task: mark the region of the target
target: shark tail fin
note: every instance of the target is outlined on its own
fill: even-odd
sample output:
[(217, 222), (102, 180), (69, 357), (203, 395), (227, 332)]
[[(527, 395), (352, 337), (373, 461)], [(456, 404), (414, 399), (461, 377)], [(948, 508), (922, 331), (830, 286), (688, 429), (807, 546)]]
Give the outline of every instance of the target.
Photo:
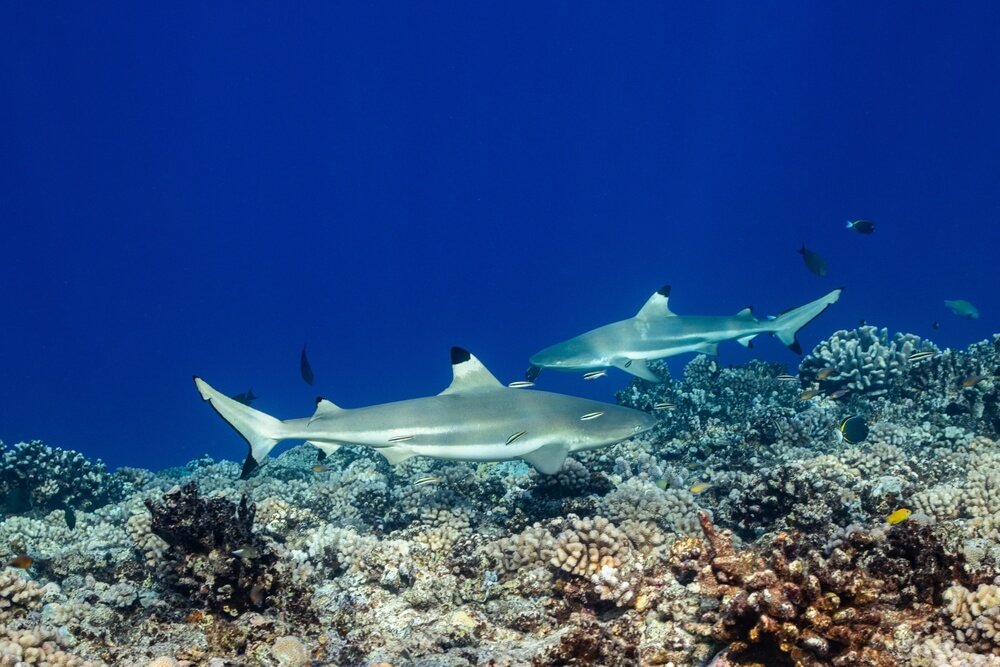
[(219, 392), (202, 379), (196, 376), (194, 380), (197, 389), (204, 400), (209, 401), (213, 409), (245, 439), (249, 446), (249, 452), (241, 473), (241, 479), (246, 479), (260, 464), (274, 446), (284, 438), (284, 425), (280, 420), (241, 403)]
[(790, 349), (798, 354), (802, 353), (801, 346), (796, 338), (797, 332), (839, 299), (842, 288), (838, 288), (818, 299), (802, 306), (785, 311), (770, 321), (773, 333)]

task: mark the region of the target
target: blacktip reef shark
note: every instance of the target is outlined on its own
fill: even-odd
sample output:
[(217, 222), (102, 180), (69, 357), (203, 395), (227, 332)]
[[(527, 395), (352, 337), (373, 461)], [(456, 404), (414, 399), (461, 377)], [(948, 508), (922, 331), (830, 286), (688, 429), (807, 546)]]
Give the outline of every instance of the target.
[(749, 307), (731, 316), (678, 316), (669, 309), (670, 285), (655, 292), (634, 317), (606, 325), (546, 348), (531, 357), (526, 377), (532, 382), (544, 367), (567, 371), (593, 371), (614, 366), (646, 381), (661, 382), (649, 369), (646, 362), (689, 352), (717, 355), (718, 343), (733, 339), (750, 348), (753, 337), (763, 333), (770, 333), (795, 352), (801, 355), (801, 348), (796, 338), (796, 332), (838, 300), (842, 289), (837, 289), (808, 304), (788, 310), (773, 318), (757, 319)]
[(653, 428), (658, 421), (650, 414), (629, 408), (556, 393), (506, 387), (497, 380), (475, 356), (460, 348), (452, 348), (453, 382), (438, 395), (347, 410), (319, 397), (314, 415), (306, 418), (280, 420), (232, 399), (196, 376), (194, 380), (200, 395), (249, 443), (249, 452), (240, 478), (247, 478), (278, 442), (288, 439), (303, 439), (328, 454), (346, 444), (372, 447), (392, 464), (417, 456), (464, 461), (498, 461), (522, 459), (546, 475), (560, 471), (568, 454), (613, 444)]

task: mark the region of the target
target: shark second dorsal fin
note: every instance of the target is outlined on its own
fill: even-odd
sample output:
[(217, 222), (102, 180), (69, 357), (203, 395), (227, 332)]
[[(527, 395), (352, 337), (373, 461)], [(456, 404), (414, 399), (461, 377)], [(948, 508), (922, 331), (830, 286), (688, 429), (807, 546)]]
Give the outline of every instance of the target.
[(322, 397), (317, 397), (316, 402), (316, 409), (313, 415), (309, 420), (309, 424), (319, 419), (336, 415), (344, 410), (332, 402)]
[(486, 390), (491, 389), (502, 388), (504, 387), (476, 357), (463, 348), (453, 347), (451, 351), (451, 357), (453, 373), (453, 379), (451, 383), (440, 395)]
[(668, 304), (671, 288), (668, 284), (656, 292), (648, 300), (637, 314), (636, 317), (643, 318), (650, 318), (668, 316), (675, 316), (670, 310)]

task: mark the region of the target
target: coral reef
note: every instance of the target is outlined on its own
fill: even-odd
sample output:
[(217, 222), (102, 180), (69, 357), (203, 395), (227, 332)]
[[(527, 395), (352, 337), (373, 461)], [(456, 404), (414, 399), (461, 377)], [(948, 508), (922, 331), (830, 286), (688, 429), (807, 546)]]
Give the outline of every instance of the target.
[[(345, 447), (317, 465), (316, 449), (304, 444), (273, 458), (251, 479), (239, 480), (240, 464), (203, 458), (157, 473), (127, 468), (112, 474), (77, 454), (26, 442), (3, 452), (0, 486), (0, 563), (27, 552), (30, 568), (0, 570), (0, 664), (220, 666), (229, 665), (585, 665), (996, 665), (1000, 610), (1000, 399), (994, 377), (1000, 364), (1000, 336), (960, 351), (942, 350), (916, 337), (863, 326), (820, 343), (790, 381), (782, 365), (755, 362), (731, 369), (699, 356), (674, 380), (662, 363), (653, 364), (663, 383), (632, 382), (618, 393), (620, 402), (656, 413), (660, 427), (619, 445), (575, 454), (556, 475), (540, 475), (521, 462), (478, 464), (412, 459), (393, 467), (371, 450)], [(837, 428), (846, 417), (864, 415), (871, 430), (864, 442), (847, 443)], [(893, 526), (886, 520), (900, 508), (913, 512)], [(916, 350), (935, 353), (916, 362), (909, 358)], [(964, 387), (970, 373), (985, 378)]]

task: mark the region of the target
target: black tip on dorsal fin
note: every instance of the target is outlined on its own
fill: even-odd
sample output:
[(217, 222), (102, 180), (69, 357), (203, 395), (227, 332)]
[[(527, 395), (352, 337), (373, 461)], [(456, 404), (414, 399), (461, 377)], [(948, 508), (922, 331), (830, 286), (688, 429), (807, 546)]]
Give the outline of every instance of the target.
[(316, 404), (318, 405), (324, 401), (325, 400), (327, 400), (325, 398), (321, 396), (317, 396), (315, 400)]
[(456, 365), (471, 360), (471, 353), (462, 348), (456, 346), (451, 348), (451, 364)]
[(671, 291), (671, 285), (666, 285), (658, 290), (657, 293), (664, 297), (669, 298)]

